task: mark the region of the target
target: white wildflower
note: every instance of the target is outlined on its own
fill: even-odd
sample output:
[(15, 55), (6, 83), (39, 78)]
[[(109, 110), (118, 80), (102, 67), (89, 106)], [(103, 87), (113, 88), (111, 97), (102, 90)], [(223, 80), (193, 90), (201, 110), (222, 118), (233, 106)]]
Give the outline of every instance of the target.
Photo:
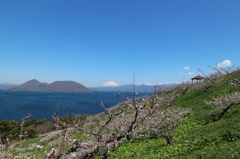
[(36, 146), (38, 150), (42, 149), (43, 147), (43, 145), (38, 145)]

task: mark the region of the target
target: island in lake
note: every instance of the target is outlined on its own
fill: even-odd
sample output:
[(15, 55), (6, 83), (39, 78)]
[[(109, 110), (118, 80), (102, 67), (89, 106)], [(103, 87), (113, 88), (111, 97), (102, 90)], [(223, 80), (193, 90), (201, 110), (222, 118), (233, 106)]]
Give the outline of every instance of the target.
[(8, 90), (6, 91), (34, 91), (51, 92), (91, 92), (92, 90), (88, 88), (83, 85), (73, 81), (57, 81), (50, 84), (46, 83), (42, 83), (35, 79), (28, 81), (18, 86), (6, 89)]

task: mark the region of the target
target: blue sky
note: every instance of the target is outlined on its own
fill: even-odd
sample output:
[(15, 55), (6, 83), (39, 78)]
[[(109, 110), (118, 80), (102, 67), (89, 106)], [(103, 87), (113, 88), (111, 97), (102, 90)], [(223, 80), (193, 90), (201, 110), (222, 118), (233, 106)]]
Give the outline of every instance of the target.
[(187, 81), (192, 77), (198, 74), (198, 68), (207, 74), (214, 71), (208, 66), (215, 66), (222, 63), (226, 66), (240, 66), (240, 0), (234, 0), (24, 0), (20, 1), (14, 0), (0, 0), (0, 83), (20, 84), (31, 79), (37, 79), (42, 82), (50, 83), (59, 80), (73, 80), (89, 87), (118, 84), (131, 84), (133, 80), (133, 74), (135, 69), (136, 84), (155, 84)]

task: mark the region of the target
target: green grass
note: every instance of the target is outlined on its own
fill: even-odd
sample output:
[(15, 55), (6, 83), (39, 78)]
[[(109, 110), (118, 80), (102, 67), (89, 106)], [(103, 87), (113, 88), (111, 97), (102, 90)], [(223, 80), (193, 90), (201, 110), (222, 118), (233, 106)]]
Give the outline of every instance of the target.
[[(205, 92), (198, 90), (193, 90), (185, 93), (178, 89), (171, 91), (182, 94), (178, 99), (174, 101), (174, 106), (177, 107), (189, 108), (191, 110), (190, 117), (177, 127), (177, 128), (174, 134), (174, 141), (172, 145), (168, 146), (165, 140), (160, 138), (158, 139), (136, 140), (129, 142), (127, 142), (122, 145), (115, 151), (110, 153), (109, 158), (112, 159), (128, 158), (145, 159), (163, 159), (167, 158), (178, 159), (209, 159), (216, 158), (221, 159), (240, 158), (240, 107), (239, 105), (232, 108), (217, 122), (213, 122), (211, 116), (212, 113), (217, 113), (218, 111), (213, 107), (206, 105), (204, 101), (210, 100), (214, 97), (219, 97), (232, 92), (237, 91), (232, 86), (225, 82), (219, 84), (212, 87)], [(229, 75), (232, 78), (240, 79), (238, 71), (233, 74)]]
[[(173, 145), (169, 146), (166, 145), (166, 141), (163, 139), (158, 139), (138, 140), (126, 143), (121, 146), (114, 152), (110, 153), (109, 159), (110, 158), (118, 159), (123, 158), (141, 158), (145, 159), (149, 158), (177, 158), (190, 158), (188, 159), (197, 158), (236, 158), (240, 158), (240, 121), (239, 117), (240, 113), (240, 107), (235, 107), (232, 111), (227, 113), (219, 122), (212, 122), (206, 125), (200, 123), (196, 123), (194, 120), (190, 119), (178, 127), (174, 135), (175, 137)], [(236, 117), (237, 112), (238, 116)]]
[[(175, 107), (186, 108), (190, 110), (189, 116), (177, 127), (173, 134), (174, 139), (172, 145), (167, 145), (165, 138), (156, 138), (140, 140), (133, 140), (129, 142), (125, 142), (113, 152), (110, 152), (108, 158), (113, 159), (181, 159), (210, 159), (214, 158), (221, 159), (236, 159), (240, 158), (240, 105), (235, 106), (228, 110), (220, 120), (216, 122), (213, 122), (211, 115), (220, 111), (215, 108), (205, 104), (205, 101), (231, 93), (237, 90), (227, 82), (223, 81), (223, 82), (213, 86), (205, 91), (205, 92), (200, 89), (189, 89), (189, 91), (185, 92), (178, 88), (171, 91), (168, 95), (172, 93), (177, 93), (181, 95), (171, 104)], [(49, 152), (54, 147), (48, 144), (49, 142), (60, 139), (58, 135), (50, 141), (41, 143), (40, 138), (36, 138), (20, 141), (15, 148), (23, 147), (26, 151), (22, 152), (31, 155), (38, 153), (36, 148), (30, 151), (26, 149), (35, 145), (41, 144), (44, 147), (39, 151), (39, 155), (35, 158), (43, 158), (45, 151)], [(81, 142), (85, 141), (89, 138), (80, 131), (76, 131), (72, 134), (72, 138)], [(240, 80), (240, 70), (226, 76)], [(64, 148), (67, 150), (71, 143), (67, 143)], [(102, 159), (102, 156), (95, 156), (94, 159)], [(145, 101), (145, 104), (151, 104), (151, 100), (149, 101)]]
[[(51, 140), (42, 142), (40, 140), (44, 137), (32, 138), (24, 140), (14, 143), (11, 145), (9, 146), (13, 146), (12, 150), (10, 152), (13, 156), (17, 156), (21, 159), (24, 159), (25, 156), (29, 156), (31, 157), (36, 156), (33, 158), (38, 159), (47, 158), (47, 154), (45, 152), (49, 153), (52, 149), (52, 148), (57, 149), (57, 147), (56, 145), (54, 146), (49, 143), (52, 142), (57, 141), (60, 139), (60, 135), (54, 136)], [(70, 143), (66, 143), (66, 144), (64, 147), (65, 151), (66, 150), (70, 147)], [(42, 149), (39, 150), (37, 149), (37, 145), (41, 145), (43, 146)]]

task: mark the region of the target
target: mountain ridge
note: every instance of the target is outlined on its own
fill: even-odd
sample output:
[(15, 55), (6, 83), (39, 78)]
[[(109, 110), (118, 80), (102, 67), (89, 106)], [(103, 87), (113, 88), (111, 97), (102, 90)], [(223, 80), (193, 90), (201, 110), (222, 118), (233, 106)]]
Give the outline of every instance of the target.
[[(133, 92), (134, 90), (133, 84), (120, 85), (118, 86), (110, 87), (104, 86), (106, 87), (87, 87), (74, 81), (69, 80), (61, 81), (56, 81), (49, 84), (50, 83), (41, 82), (36, 79), (32, 79), (20, 85), (15, 85), (3, 86), (2, 89), (8, 91), (29, 91), (58, 92), (87, 92), (95, 90), (96, 91), (102, 91), (119, 92), (117, 91), (126, 92)], [(154, 92), (155, 90), (164, 89), (171, 87), (173, 87), (177, 85), (177, 83), (168, 83), (170, 84), (152, 85), (147, 85), (143, 84), (139, 85), (135, 85), (135, 90), (138, 92)]]
[(32, 79), (18, 86), (9, 88), (8, 87), (7, 91), (35, 91), (52, 92), (88, 92), (93, 91), (85, 86), (74, 81), (56, 81), (50, 84), (46, 83), (39, 82), (38, 80), (34, 79)]
[[(178, 84), (175, 83), (168, 83), (170, 84), (154, 85), (144, 85), (146, 84), (139, 85), (135, 85), (135, 88), (137, 92), (152, 92), (156, 90), (163, 89), (175, 86)], [(117, 91), (128, 92), (132, 92), (134, 91), (134, 87), (133, 84), (128, 84), (130, 85), (123, 85), (112, 87), (93, 87), (92, 89), (96, 90), (97, 91)]]

